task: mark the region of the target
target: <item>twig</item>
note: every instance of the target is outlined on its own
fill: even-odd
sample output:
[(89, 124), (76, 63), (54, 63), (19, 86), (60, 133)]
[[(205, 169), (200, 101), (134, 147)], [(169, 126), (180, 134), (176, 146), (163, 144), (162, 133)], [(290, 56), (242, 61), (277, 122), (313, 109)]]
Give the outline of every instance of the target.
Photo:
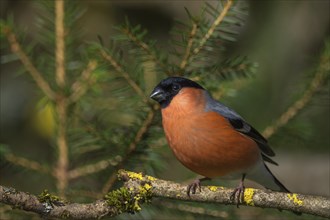
[(125, 158), (118, 161), (117, 160), (117, 164), (113, 164), (110, 159), (104, 160), (102, 160), (95, 163), (79, 167), (72, 170), (68, 172), (68, 178), (71, 179), (79, 178), (79, 177), (91, 174), (102, 171), (110, 166), (114, 166), (116, 170), (114, 174), (112, 175), (111, 175), (103, 188), (102, 192), (106, 193), (112, 186), (116, 180), (116, 172), (117, 172), (119, 168), (120, 170), (131, 154), (136, 148), (137, 144), (142, 140), (143, 135), (147, 132), (150, 125), (151, 124), (154, 117), (155, 112), (157, 109), (156, 105), (151, 109), (150, 109), (145, 120), (144, 121), (141, 126), (133, 140), (128, 147), (128, 148), (125, 154)]
[(16, 54), (17, 55), (27, 71), (28, 71), (39, 87), (49, 99), (54, 100), (56, 95), (55, 94), (55, 93), (51, 88), (47, 81), (44, 79), (42, 75), (32, 63), (28, 56), (26, 54), (22, 49), (15, 35), (11, 30), (9, 27), (4, 27), (2, 30), (3, 32), (6, 36), (10, 44), (12, 52)]
[(171, 74), (167, 72), (167, 68), (156, 56), (152, 51), (148, 45), (134, 36), (130, 31), (128, 28), (122, 28), (123, 33), (127, 35), (131, 40), (133, 42), (143, 49), (152, 59), (154, 62), (158, 64), (161, 68), (165, 70), (166, 75), (170, 75)]
[(68, 178), (71, 179), (79, 178), (79, 177), (99, 172), (111, 166), (111, 161), (109, 160), (102, 160), (95, 163), (91, 164), (76, 168), (68, 172)]
[(61, 206), (57, 206), (53, 204), (46, 202), (43, 203), (39, 201), (37, 197), (28, 193), (22, 192), (8, 187), (0, 186), (0, 203), (7, 204), (12, 206), (23, 210), (32, 212), (37, 213), (47, 218), (68, 219), (98, 219), (105, 216), (117, 216), (120, 212), (119, 208), (113, 206), (109, 206), (105, 200), (98, 200), (93, 203), (85, 204), (72, 203), (70, 204), (61, 204)]
[(295, 117), (300, 110), (301, 110), (311, 101), (312, 97), (318, 90), (324, 82), (325, 78), (326, 80), (326, 75), (329, 74), (329, 56), (325, 56), (321, 58), (321, 65), (319, 69), (316, 73), (309, 87), (304, 93), (302, 97), (298, 100), (291, 106), (289, 107), (287, 111), (283, 113), (275, 123), (267, 127), (262, 133), (265, 138), (269, 138), (280, 128), (286, 125), (291, 119)]
[(129, 158), (136, 148), (137, 145), (141, 140), (143, 136), (148, 130), (152, 122), (155, 115), (155, 111), (157, 110), (158, 105), (155, 105), (154, 108), (150, 109), (146, 118), (142, 124), (136, 135), (134, 139), (130, 144), (122, 161), (115, 167), (116, 171), (112, 174), (104, 185), (101, 192), (103, 194), (107, 193), (111, 188), (116, 181), (117, 179), (117, 173), (116, 173), (120, 168), (121, 170)]
[(226, 15), (230, 8), (233, 3), (233, 1), (232, 0), (228, 0), (222, 11), (213, 23), (206, 34), (204, 36), (200, 42), (198, 47), (197, 47), (193, 50), (193, 54), (195, 55), (199, 53), (199, 52), (203, 47), (207, 41), (212, 35), (214, 32), (216, 28), (222, 21)]
[(57, 188), (59, 192), (60, 196), (64, 197), (64, 192), (67, 186), (68, 182), (68, 169), (69, 163), (68, 148), (66, 134), (67, 124), (66, 126), (67, 120), (67, 104), (68, 106), (67, 99), (64, 97), (58, 99), (56, 103), (56, 107), (58, 118), (58, 131), (56, 139), (58, 150), (58, 158), (57, 165), (54, 170), (53, 174), (57, 179)]
[(180, 65), (180, 69), (183, 70), (184, 70), (186, 66), (188, 63), (189, 57), (190, 59), (191, 51), (192, 47), (195, 35), (196, 35), (198, 25), (197, 27), (197, 24), (194, 22), (193, 21), (192, 28), (192, 29), (189, 36), (189, 40), (188, 41), (186, 50), (183, 58)]
[(56, 58), (56, 81), (58, 85), (62, 88), (65, 86), (65, 39), (64, 18), (64, 0), (59, 0), (55, 1), (55, 21), (56, 41), (56, 50), (55, 54)]
[(67, 140), (66, 136), (67, 128), (67, 113), (69, 102), (68, 97), (64, 95), (64, 90), (66, 74), (65, 65), (65, 39), (64, 16), (64, 0), (58, 0), (54, 2), (55, 4), (55, 25), (56, 49), (55, 53), (56, 61), (56, 80), (57, 84), (60, 89), (57, 96), (57, 99), (55, 100), (58, 119), (58, 130), (56, 139), (58, 151), (58, 158), (57, 165), (53, 172), (57, 180), (57, 188), (59, 192), (60, 196), (64, 196), (64, 192), (68, 184), (68, 172), (69, 160)]
[(102, 49), (101, 48), (100, 52), (104, 59), (106, 59), (115, 69), (118, 72), (125, 78), (128, 83), (138, 95), (142, 97), (143, 101), (146, 103), (148, 103), (148, 99), (145, 94), (142, 90), (137, 84), (134, 80), (132, 80), (128, 73), (125, 71), (124, 70), (121, 66), (111, 55), (107, 53)]
[(79, 98), (85, 94), (88, 88), (86, 84), (87, 84), (93, 71), (94, 71), (97, 66), (97, 61), (93, 60), (92, 60), (88, 63), (87, 67), (82, 73), (80, 77), (71, 87), (72, 94), (71, 95), (69, 98), (69, 99), (71, 103), (76, 102)]
[[(236, 205), (236, 202), (230, 199), (230, 197), (234, 189), (212, 186), (202, 186), (201, 191), (188, 197), (186, 191), (187, 186), (155, 178), (154, 177), (128, 171), (120, 170), (119, 175), (120, 178), (125, 181), (125, 187), (137, 189), (147, 182), (152, 186), (152, 193), (153, 197), (157, 197), (177, 200), (188, 201), (223, 204), (230, 205)], [(323, 217), (330, 217), (330, 199), (325, 197), (307, 195), (292, 193), (288, 193), (276, 192), (249, 188), (245, 188), (244, 201), (241, 205), (265, 208), (271, 208), (296, 212), (300, 212)]]
[(21, 166), (27, 169), (33, 170), (41, 173), (50, 174), (50, 169), (46, 167), (35, 161), (31, 160), (18, 156), (15, 155), (11, 153), (7, 154), (5, 154), (4, 157), (7, 161), (13, 164)]

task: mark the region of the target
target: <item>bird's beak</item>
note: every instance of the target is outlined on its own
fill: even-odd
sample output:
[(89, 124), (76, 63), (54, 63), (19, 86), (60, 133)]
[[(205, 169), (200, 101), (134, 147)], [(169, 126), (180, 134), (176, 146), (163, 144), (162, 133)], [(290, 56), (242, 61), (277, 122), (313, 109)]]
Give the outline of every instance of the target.
[(150, 96), (150, 98), (151, 98), (160, 103), (161, 102), (166, 100), (166, 96), (164, 91), (161, 89), (157, 87), (152, 91), (152, 92)]

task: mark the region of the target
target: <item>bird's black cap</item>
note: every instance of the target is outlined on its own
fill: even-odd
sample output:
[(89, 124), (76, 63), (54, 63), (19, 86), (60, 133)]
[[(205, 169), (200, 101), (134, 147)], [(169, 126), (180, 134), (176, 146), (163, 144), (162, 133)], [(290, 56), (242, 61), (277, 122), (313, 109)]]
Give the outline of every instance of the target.
[(173, 98), (182, 88), (189, 87), (200, 89), (205, 89), (197, 83), (193, 81), (186, 78), (180, 77), (168, 77), (160, 82), (154, 89), (151, 94), (150, 97), (156, 101), (160, 103), (161, 107), (164, 108), (168, 106)]

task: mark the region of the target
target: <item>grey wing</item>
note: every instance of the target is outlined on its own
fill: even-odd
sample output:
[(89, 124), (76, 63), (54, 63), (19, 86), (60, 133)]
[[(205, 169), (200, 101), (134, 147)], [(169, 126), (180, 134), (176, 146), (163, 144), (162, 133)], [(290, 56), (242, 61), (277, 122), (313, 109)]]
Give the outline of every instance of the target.
[(249, 137), (255, 141), (258, 145), (262, 152), (262, 156), (264, 160), (273, 164), (277, 165), (277, 163), (268, 157), (272, 157), (276, 155), (275, 154), (268, 144), (267, 140), (255, 129), (250, 125), (237, 113), (223, 104), (215, 100), (207, 93), (206, 95), (207, 99), (206, 111), (214, 111), (220, 114), (226, 118), (228, 119), (228, 120), (235, 130)]

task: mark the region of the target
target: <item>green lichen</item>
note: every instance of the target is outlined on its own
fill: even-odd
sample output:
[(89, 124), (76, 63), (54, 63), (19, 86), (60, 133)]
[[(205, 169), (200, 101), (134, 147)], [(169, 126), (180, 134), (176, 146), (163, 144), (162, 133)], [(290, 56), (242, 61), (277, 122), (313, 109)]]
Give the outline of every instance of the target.
[(52, 207), (57, 206), (63, 206), (66, 202), (58, 197), (58, 196), (53, 195), (49, 193), (47, 189), (45, 189), (42, 193), (37, 196), (38, 200), (42, 203), (46, 203), (52, 206)]
[(146, 203), (151, 201), (152, 193), (151, 191), (152, 187), (150, 183), (144, 183), (144, 184), (140, 186), (138, 190), (133, 189), (135, 188), (130, 188), (122, 187), (116, 190), (110, 192), (106, 195), (105, 196), (105, 201), (106, 199), (108, 205), (111, 206), (116, 207), (119, 213), (127, 212), (133, 214), (141, 210), (141, 206), (139, 206), (143, 203)]

